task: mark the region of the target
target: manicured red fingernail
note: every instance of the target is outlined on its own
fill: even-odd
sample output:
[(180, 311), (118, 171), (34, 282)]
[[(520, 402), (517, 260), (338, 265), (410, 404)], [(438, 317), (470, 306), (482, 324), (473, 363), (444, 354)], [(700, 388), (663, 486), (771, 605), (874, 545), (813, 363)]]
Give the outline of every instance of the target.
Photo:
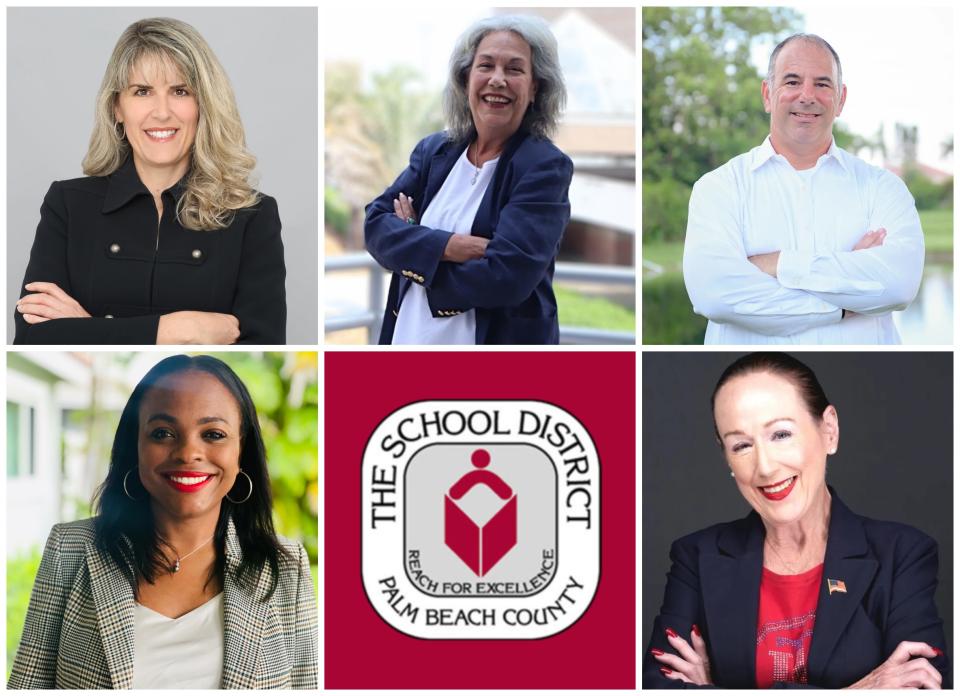
[(660, 667), (661, 674), (668, 675), (672, 674), (672, 670), (669, 669), (665, 667)]
[(667, 636), (673, 638), (677, 638), (678, 634), (672, 629), (668, 627), (665, 630)]
[(701, 636), (700, 630), (696, 624), (692, 624), (692, 633), (699, 637)]
[(665, 654), (664, 651), (659, 649), (653, 648), (652, 650), (651, 648), (651, 653), (656, 656), (661, 656)]
[(937, 656), (941, 656), (944, 654), (942, 650), (938, 648), (934, 647), (932, 647)]

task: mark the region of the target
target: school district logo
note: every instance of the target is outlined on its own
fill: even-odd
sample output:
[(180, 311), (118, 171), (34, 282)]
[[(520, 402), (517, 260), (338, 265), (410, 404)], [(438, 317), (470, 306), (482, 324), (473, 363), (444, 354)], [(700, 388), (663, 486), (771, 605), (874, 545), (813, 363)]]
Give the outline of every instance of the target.
[(437, 639), (536, 639), (556, 634), (578, 621), (591, 602), (599, 581), (600, 469), (595, 445), (583, 425), (567, 411), (541, 401), (423, 401), (400, 408), (379, 424), (366, 445), (362, 469), (362, 573), (365, 592), (374, 609), (391, 626), (413, 637)]

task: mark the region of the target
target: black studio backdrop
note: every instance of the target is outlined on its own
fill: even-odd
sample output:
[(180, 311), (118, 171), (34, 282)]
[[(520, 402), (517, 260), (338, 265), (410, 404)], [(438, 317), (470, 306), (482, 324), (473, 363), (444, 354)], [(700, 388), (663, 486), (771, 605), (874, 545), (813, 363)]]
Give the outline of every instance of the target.
[[(938, 541), (940, 566), (936, 601), (945, 629), (948, 655), (956, 662), (952, 648), (953, 608), (953, 520), (952, 477), (953, 443), (952, 354), (948, 352), (795, 352), (791, 353), (812, 368), (839, 415), (840, 440), (838, 453), (828, 459), (827, 479), (851, 510), (863, 516), (906, 523), (921, 530)], [(642, 363), (642, 627), (639, 639), (646, 645), (663, 597), (671, 542), (690, 532), (745, 516), (751, 510), (734, 483), (715, 439), (709, 398), (722, 371), (744, 352), (644, 352)]]

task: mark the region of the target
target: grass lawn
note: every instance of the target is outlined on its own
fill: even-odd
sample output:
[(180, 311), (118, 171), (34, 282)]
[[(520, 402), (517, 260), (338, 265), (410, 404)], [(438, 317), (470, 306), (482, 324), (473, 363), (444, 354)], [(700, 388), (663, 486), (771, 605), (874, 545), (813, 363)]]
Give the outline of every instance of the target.
[(642, 248), (642, 258), (662, 266), (666, 272), (676, 271), (680, 271), (681, 267), (683, 248), (683, 241), (679, 242), (644, 242)]
[(953, 248), (953, 209), (938, 209), (936, 210), (926, 210), (919, 213), (924, 234), (925, 244), (927, 253), (952, 254)]
[(565, 326), (635, 332), (636, 328), (635, 312), (604, 298), (586, 296), (574, 290), (555, 285), (554, 290), (558, 304), (560, 325)]

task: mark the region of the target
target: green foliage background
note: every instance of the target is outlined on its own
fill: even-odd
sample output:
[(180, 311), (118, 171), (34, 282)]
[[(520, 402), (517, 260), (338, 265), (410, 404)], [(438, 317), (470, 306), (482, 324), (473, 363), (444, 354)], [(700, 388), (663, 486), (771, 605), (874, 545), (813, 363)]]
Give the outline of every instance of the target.
[[(769, 115), (763, 110), (760, 93), (762, 74), (751, 62), (751, 48), (758, 42), (773, 44), (802, 29), (802, 16), (793, 9), (778, 7), (647, 7), (642, 9), (642, 58), (643, 84), (642, 257), (646, 265), (656, 264), (658, 271), (643, 274), (643, 342), (647, 344), (679, 344), (702, 343), (707, 320), (694, 314), (683, 283), (680, 266), (690, 193), (694, 183), (704, 174), (760, 144), (769, 132)], [(952, 226), (953, 179), (935, 185), (909, 162), (905, 163), (904, 180), (916, 201), (926, 236), (928, 258), (934, 253), (940, 265), (952, 265), (952, 232), (941, 233), (945, 224)], [(833, 134), (839, 147), (855, 152), (865, 149), (884, 152), (882, 139), (853, 134), (835, 121)], [(916, 137), (916, 128), (897, 126)]]
[(686, 226), (687, 203), (692, 185), (705, 173), (759, 144), (769, 130), (769, 120), (760, 103), (760, 75), (750, 61), (750, 47), (758, 40), (780, 40), (798, 29), (800, 18), (795, 11), (784, 8), (738, 7), (645, 7), (642, 12), (643, 46), (642, 50), (643, 241), (681, 239)]
[(286, 353), (253, 353), (231, 352), (214, 355), (231, 366), (246, 385), (256, 406), (266, 447), (274, 498), (274, 518), (278, 533), (302, 542), (313, 564), (317, 562), (318, 514), (318, 415), (319, 393), (317, 378), (318, 370), (318, 354), (314, 352)]

